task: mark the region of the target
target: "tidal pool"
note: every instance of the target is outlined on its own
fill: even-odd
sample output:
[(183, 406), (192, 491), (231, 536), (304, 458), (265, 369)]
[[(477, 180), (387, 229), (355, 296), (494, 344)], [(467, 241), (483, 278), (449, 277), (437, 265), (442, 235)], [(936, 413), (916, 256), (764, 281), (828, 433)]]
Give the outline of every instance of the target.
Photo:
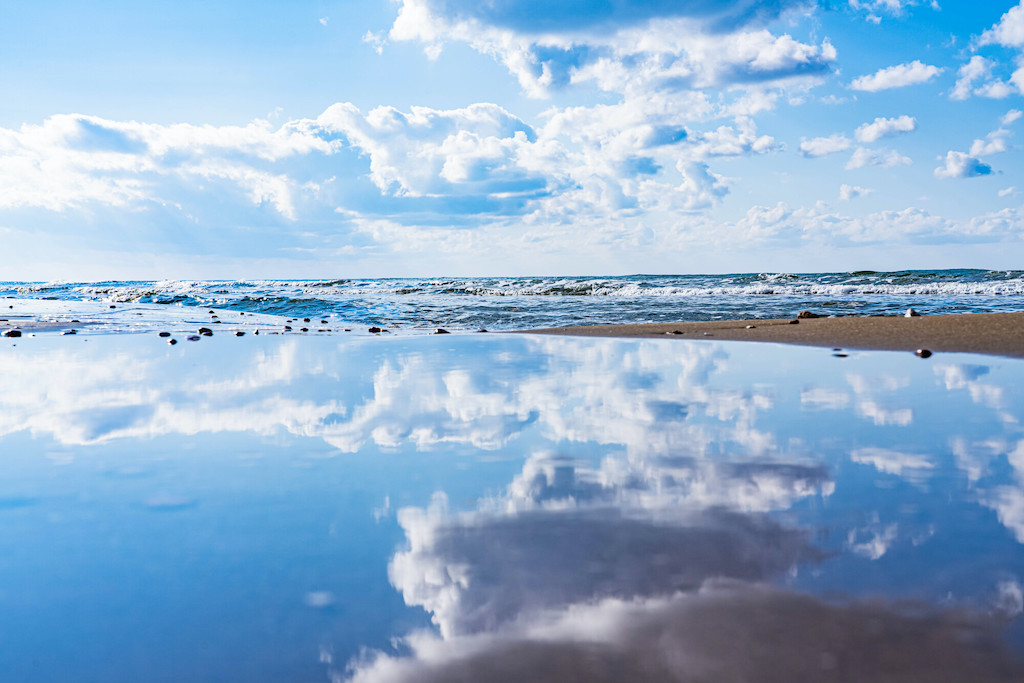
[(1024, 361), (972, 355), (851, 352), (843, 359), (824, 349), (733, 343), (495, 335), (381, 338), (218, 336), (170, 347), (154, 335), (41, 336), (0, 342), (0, 681), (765, 680), (1019, 680), (1024, 642)]

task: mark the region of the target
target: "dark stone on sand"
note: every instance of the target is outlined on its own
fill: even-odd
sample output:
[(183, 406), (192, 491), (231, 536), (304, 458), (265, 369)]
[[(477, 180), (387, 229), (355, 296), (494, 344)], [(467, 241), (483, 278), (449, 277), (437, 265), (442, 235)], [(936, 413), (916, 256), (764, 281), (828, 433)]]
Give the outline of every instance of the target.
[(449, 334), (449, 331), (445, 329), (441, 328), (437, 328), (434, 333), (435, 334)]
[(188, 341), (198, 341), (200, 340), (200, 336), (198, 335), (189, 335), (187, 338)]
[(486, 333), (487, 331), (486, 329), (481, 327), (476, 330), (477, 333)]
[(795, 325), (795, 324), (799, 324), (799, 320), (797, 319), (792, 319), (794, 320), (790, 320), (788, 324)]
[(285, 325), (284, 328), (285, 331), (291, 331), (292, 329), (293, 328), (289, 325)]
[(671, 331), (666, 333), (666, 334), (673, 335), (680, 335), (685, 334), (680, 330), (673, 330)]
[(177, 344), (177, 340), (172, 338), (170, 339), (169, 339), (167, 343), (170, 345), (174, 345)]
[(254, 331), (255, 336), (256, 335), (259, 335), (259, 331), (258, 329)]
[(808, 310), (803, 310), (798, 313), (797, 318), (803, 319), (812, 318), (817, 318), (821, 316)]
[(299, 329), (302, 332), (306, 332), (310, 331), (307, 329), (309, 328), (303, 327)]
[(66, 330), (61, 333), (64, 335), (73, 335), (77, 334), (77, 330), (71, 329), (70, 330)]
[(351, 331), (351, 328), (344, 328), (344, 331), (347, 332)]
[(211, 314), (214, 314), (214, 310), (209, 310), (210, 315)]
[(323, 319), (321, 320), (321, 324), (327, 324), (328, 322), (327, 320)]
[(914, 352), (917, 357), (924, 358), (929, 358), (932, 354), (931, 350), (925, 349), (918, 349)]
[(308, 323), (310, 322), (310, 318), (304, 318), (303, 321), (304, 322)]
[(373, 333), (379, 333), (383, 330), (381, 328), (374, 326), (372, 326), (368, 328), (368, 332)]
[(110, 310), (111, 309), (115, 309), (117, 307), (114, 305), (109, 305)]
[(236, 331), (235, 334), (235, 336), (240, 337), (245, 335), (245, 332), (243, 331)]
[(72, 319), (71, 322), (74, 323), (80, 323), (80, 320), (74, 319)]
[(218, 319), (217, 319), (212, 321), (212, 324), (221, 324), (224, 322)]
[(205, 336), (211, 336), (213, 335), (213, 331), (209, 328), (204, 327), (200, 327), (198, 330), (198, 334)]
[(849, 354), (843, 353), (834, 353), (832, 354), (834, 357), (841, 358), (847, 358)]
[(4, 332), (3, 335), (5, 337), (9, 337), (13, 338), (22, 336), (21, 330), (12, 329)]
[(748, 325), (747, 324), (746, 329), (754, 329), (757, 327), (754, 325)]

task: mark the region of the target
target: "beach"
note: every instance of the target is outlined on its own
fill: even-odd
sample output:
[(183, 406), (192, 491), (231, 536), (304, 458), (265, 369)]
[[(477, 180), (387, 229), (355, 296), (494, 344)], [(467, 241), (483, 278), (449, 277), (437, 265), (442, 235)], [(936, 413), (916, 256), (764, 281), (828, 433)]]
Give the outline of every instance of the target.
[(965, 352), (1017, 357), (1024, 357), (1024, 313), (980, 313), (911, 317), (887, 316), (753, 320), (736, 320), (644, 324), (564, 327), (523, 331), (527, 333), (635, 338), (715, 339), (737, 341), (754, 341), (851, 349), (909, 351), (924, 349), (934, 352)]

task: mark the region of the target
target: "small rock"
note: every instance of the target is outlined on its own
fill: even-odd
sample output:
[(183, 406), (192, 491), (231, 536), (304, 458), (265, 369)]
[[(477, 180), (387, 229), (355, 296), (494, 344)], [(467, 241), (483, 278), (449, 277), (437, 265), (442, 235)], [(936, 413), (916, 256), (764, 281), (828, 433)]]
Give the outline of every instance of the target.
[(214, 310), (209, 310), (210, 315), (211, 314), (214, 314)]
[(754, 329), (757, 327), (754, 325), (748, 325), (747, 324), (746, 329)]
[(344, 331), (347, 332), (351, 331), (351, 328), (344, 328)]
[(821, 316), (808, 310), (803, 310), (798, 313), (797, 318), (801, 319), (816, 318), (821, 317)]
[(236, 337), (240, 337), (245, 335), (245, 332), (243, 331), (236, 331), (235, 334)]
[(170, 339), (169, 339), (167, 343), (170, 345), (174, 345), (177, 344), (177, 340), (172, 338)]
[(373, 333), (378, 333), (383, 332), (381, 328), (374, 326), (372, 326), (368, 328), (368, 332)]
[(74, 323), (80, 323), (80, 320), (74, 319), (72, 319), (71, 322)]
[(486, 329), (481, 327), (476, 330), (477, 333), (486, 333), (487, 331)]
[(917, 357), (922, 358), (929, 358), (932, 354), (931, 350), (925, 349), (918, 349), (914, 352)]
[(188, 341), (198, 341), (200, 340), (200, 336), (198, 335), (189, 335), (187, 338)]
[(259, 333), (260, 333), (258, 329), (254, 331), (254, 335), (259, 335)]
[(285, 331), (291, 331), (293, 328), (289, 325), (285, 325), (284, 328)]
[(788, 324), (793, 325), (799, 324), (799, 320), (797, 319), (792, 319), (794, 320), (790, 320)]
[(22, 336), (21, 330), (11, 329), (4, 332), (3, 335), (5, 337), (9, 337), (13, 338)]
[(844, 353), (833, 353), (832, 355), (835, 357), (840, 358), (844, 358), (848, 357), (848, 354)]
[(671, 331), (666, 333), (666, 334), (673, 335), (681, 335), (684, 333), (680, 330), (673, 330)]
[(299, 329), (301, 330), (299, 331), (304, 332), (308, 332), (308, 328), (304, 327), (303, 327)]
[(63, 335), (74, 335), (78, 332), (74, 329), (70, 329), (62, 332)]
[(904, 315), (904, 317), (919, 317), (922, 315), (914, 309), (912, 308), (908, 308), (908, 309)]
[(327, 320), (323, 319), (321, 320), (321, 324), (327, 324), (328, 322)]
[(114, 305), (109, 305), (110, 310), (111, 309), (115, 309), (117, 307)]
[(435, 334), (450, 334), (448, 333), (450, 332), (445, 329), (441, 328), (437, 328), (434, 333)]
[(309, 323), (310, 322), (310, 318), (303, 318), (303, 322)]
[(205, 336), (213, 336), (213, 331), (209, 328), (204, 327), (200, 327), (198, 330), (198, 334)]

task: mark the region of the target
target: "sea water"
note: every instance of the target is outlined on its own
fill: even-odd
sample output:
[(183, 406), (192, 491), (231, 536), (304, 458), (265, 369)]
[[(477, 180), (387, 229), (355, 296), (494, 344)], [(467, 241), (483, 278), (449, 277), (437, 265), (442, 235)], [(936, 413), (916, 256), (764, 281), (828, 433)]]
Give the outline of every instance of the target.
[(926, 271), (824, 273), (810, 274), (646, 275), (615, 277), (566, 277), (294, 280), (170, 281), (149, 282), (131, 281), (96, 282), (0, 283), (0, 296), (111, 304), (152, 304), (165, 307), (203, 308), (304, 318), (329, 319), (332, 323), (417, 329), (450, 328), (454, 330), (503, 330), (578, 325), (788, 317), (808, 308), (824, 315), (898, 315), (911, 306), (924, 314), (1024, 311), (1024, 274), (1020, 271), (942, 270)]
[(839, 358), (826, 349), (703, 341), (590, 339), (525, 335), (463, 335), (400, 337), (218, 335), (171, 347), (154, 335), (76, 335), (0, 339), (0, 679), (15, 681), (243, 681), (664, 680), (683, 673), (701, 680), (880, 680), (1020, 680), (1024, 637), (1024, 360), (968, 355), (855, 352)]

